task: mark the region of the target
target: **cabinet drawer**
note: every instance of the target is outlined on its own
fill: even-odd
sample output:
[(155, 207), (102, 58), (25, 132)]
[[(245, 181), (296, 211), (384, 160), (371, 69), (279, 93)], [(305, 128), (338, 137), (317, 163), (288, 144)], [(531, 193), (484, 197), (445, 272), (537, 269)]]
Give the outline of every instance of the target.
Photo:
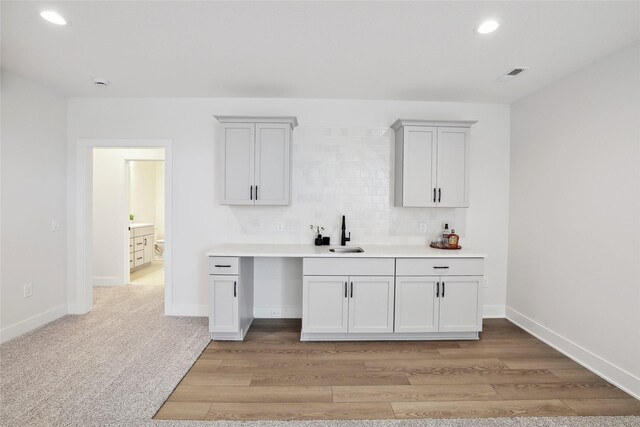
[(133, 239), (133, 252), (135, 252), (143, 249), (144, 245), (144, 237), (137, 237)]
[(396, 276), (425, 276), (436, 275), (440, 276), (453, 275), (483, 275), (483, 268), (484, 260), (481, 258), (436, 258), (428, 259), (406, 258), (399, 258), (396, 262)]
[(303, 275), (309, 275), (332, 276), (336, 275), (345, 276), (351, 276), (358, 275), (363, 276), (394, 275), (395, 265), (395, 258), (303, 258)]
[(209, 274), (219, 274), (225, 275), (238, 274), (238, 257), (209, 257)]
[(154, 226), (147, 226), (145, 227), (140, 227), (133, 229), (135, 238), (136, 237), (148, 235), (153, 235), (154, 233)]
[(144, 264), (144, 251), (140, 250), (141, 251), (136, 251), (134, 254), (134, 267), (137, 267), (143, 264)]

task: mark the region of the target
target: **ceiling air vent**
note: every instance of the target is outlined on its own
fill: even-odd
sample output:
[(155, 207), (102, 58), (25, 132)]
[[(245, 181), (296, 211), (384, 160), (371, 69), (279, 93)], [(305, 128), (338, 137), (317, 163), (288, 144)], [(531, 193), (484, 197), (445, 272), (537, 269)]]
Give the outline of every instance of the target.
[(506, 74), (510, 76), (515, 76), (521, 73), (527, 69), (525, 68), (514, 68), (513, 70)]
[(501, 76), (495, 81), (502, 82), (506, 82), (511, 80), (517, 76), (518, 75), (527, 70), (528, 70), (528, 67), (515, 67), (515, 68)]

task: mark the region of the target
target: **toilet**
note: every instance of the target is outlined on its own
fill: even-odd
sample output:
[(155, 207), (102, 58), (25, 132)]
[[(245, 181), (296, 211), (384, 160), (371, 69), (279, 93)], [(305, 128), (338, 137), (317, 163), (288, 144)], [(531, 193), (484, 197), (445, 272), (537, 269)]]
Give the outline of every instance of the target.
[(165, 246), (165, 240), (163, 239), (159, 239), (154, 242), (155, 252), (156, 256), (163, 259), (164, 255), (163, 257)]

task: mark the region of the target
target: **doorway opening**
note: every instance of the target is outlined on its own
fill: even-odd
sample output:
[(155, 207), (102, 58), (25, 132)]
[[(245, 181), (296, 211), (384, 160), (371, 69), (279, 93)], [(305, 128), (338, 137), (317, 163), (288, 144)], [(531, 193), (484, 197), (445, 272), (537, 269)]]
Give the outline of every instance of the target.
[[(74, 255), (69, 263), (75, 278), (69, 285), (69, 314), (82, 314), (90, 312), (94, 306), (94, 286), (128, 286), (131, 281), (130, 217), (132, 209), (130, 202), (130, 161), (164, 161), (164, 190), (158, 190), (162, 186), (156, 185), (156, 199), (162, 199), (163, 207), (155, 207), (163, 212), (164, 232), (156, 230), (157, 217), (153, 221), (153, 229), (139, 230), (147, 235), (147, 253), (151, 252), (151, 261), (148, 266), (156, 269), (156, 276), (163, 275), (164, 315), (173, 315), (172, 276), (172, 141), (168, 139), (147, 140), (143, 139), (121, 139), (117, 140), (79, 139), (76, 148), (75, 225), (70, 233), (73, 237), (71, 250)], [(94, 162), (94, 153), (102, 152), (115, 157), (126, 149), (127, 155), (123, 156), (102, 174), (102, 179), (112, 185), (100, 204), (94, 192), (94, 176), (97, 180), (101, 174), (99, 165)], [(99, 226), (95, 218), (112, 211), (111, 222), (106, 222), (107, 226)], [(145, 219), (133, 212), (135, 222)], [(109, 267), (104, 269), (99, 260), (106, 261)], [(147, 289), (134, 284), (131, 289)], [(132, 238), (145, 236), (134, 232)], [(112, 255), (101, 256), (98, 252), (105, 252)], [(156, 162), (156, 170), (161, 168)], [(163, 270), (163, 274), (157, 272)]]
[(164, 285), (164, 259), (165, 243), (164, 210), (164, 181), (165, 169), (164, 160), (127, 160), (129, 207), (129, 264), (130, 278), (128, 283), (132, 285)]
[(97, 148), (93, 149), (92, 208), (92, 277), (91, 282), (94, 287), (104, 286), (153, 285), (164, 286), (165, 218), (165, 148)]

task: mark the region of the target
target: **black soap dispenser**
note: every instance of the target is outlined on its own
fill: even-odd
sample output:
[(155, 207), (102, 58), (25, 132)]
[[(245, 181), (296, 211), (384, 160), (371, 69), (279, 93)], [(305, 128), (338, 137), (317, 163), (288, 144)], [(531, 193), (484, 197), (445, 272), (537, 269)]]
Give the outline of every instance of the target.
[(318, 246), (322, 246), (323, 244), (323, 237), (320, 232), (320, 230), (324, 230), (324, 228), (319, 226), (316, 226), (317, 236), (315, 240), (315, 245)]

